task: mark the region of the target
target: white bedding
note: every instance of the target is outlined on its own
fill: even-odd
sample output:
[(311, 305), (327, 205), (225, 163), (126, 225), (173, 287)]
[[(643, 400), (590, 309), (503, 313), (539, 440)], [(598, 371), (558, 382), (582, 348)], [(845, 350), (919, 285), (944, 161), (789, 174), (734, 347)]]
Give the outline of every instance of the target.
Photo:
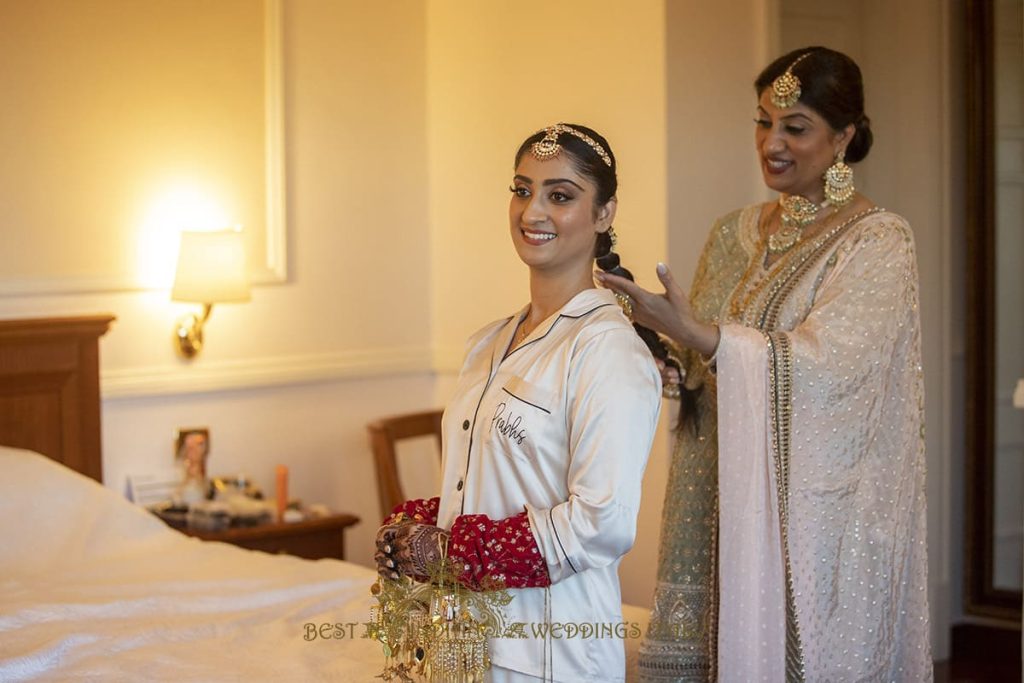
[[(313, 561), (262, 553), (186, 537), (112, 491), (34, 452), (0, 448), (0, 681), (54, 680), (125, 681), (315, 681), (372, 682), (382, 672), (384, 661), (380, 645), (361, 636), (374, 601), (367, 591), (376, 577), (372, 569), (334, 560)], [(647, 610), (624, 605), (625, 621), (647, 626)], [(626, 640), (628, 680), (634, 680), (637, 639)]]
[(372, 681), (384, 666), (380, 645), (360, 637), (361, 628), (325, 629), (332, 638), (307, 641), (307, 624), (360, 624), (368, 619), (373, 601), (368, 592), (375, 575), (370, 569), (334, 560), (311, 561), (250, 551), (219, 543), (206, 543), (184, 536), (102, 486), (38, 454), (0, 447), (0, 515), (3, 531), (0, 546), (0, 680), (349, 681)]

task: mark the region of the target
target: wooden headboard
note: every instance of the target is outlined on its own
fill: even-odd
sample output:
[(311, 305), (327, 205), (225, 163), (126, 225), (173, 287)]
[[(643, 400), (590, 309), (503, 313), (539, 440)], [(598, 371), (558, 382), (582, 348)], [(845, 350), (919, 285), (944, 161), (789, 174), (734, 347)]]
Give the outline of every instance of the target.
[(0, 445), (34, 450), (98, 481), (102, 481), (98, 340), (107, 330), (114, 317), (110, 315), (13, 320), (0, 320)]

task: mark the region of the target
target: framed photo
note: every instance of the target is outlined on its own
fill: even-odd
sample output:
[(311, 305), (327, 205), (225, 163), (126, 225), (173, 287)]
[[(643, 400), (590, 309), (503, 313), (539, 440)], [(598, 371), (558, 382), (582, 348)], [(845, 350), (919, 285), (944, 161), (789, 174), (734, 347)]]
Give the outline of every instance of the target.
[(128, 474), (128, 494), (130, 499), (138, 505), (145, 507), (167, 505), (181, 485), (181, 474), (177, 469), (169, 467), (158, 472), (149, 472), (142, 474)]
[(182, 468), (186, 480), (193, 479), (205, 480), (207, 476), (207, 460), (210, 450), (210, 436), (208, 427), (179, 429), (175, 441), (175, 463)]

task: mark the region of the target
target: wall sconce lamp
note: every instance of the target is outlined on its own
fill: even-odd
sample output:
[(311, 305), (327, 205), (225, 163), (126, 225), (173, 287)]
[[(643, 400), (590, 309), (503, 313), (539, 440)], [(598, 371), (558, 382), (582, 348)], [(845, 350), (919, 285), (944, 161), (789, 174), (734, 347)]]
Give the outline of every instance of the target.
[(244, 245), (241, 232), (230, 230), (214, 232), (182, 232), (175, 279), (171, 295), (173, 301), (203, 303), (202, 315), (189, 314), (179, 319), (174, 332), (175, 346), (180, 356), (190, 359), (199, 353), (203, 346), (203, 326), (210, 316), (214, 303), (243, 302), (251, 300)]

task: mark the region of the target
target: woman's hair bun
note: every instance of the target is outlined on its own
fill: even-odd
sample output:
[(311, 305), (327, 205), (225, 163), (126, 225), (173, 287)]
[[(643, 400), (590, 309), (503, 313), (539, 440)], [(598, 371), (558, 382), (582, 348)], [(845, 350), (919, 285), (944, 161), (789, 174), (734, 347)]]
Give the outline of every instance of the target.
[(855, 130), (853, 138), (847, 147), (845, 156), (845, 160), (851, 163), (856, 163), (864, 159), (868, 154), (873, 143), (873, 134), (871, 129), (870, 120), (865, 114), (859, 118), (855, 123)]

